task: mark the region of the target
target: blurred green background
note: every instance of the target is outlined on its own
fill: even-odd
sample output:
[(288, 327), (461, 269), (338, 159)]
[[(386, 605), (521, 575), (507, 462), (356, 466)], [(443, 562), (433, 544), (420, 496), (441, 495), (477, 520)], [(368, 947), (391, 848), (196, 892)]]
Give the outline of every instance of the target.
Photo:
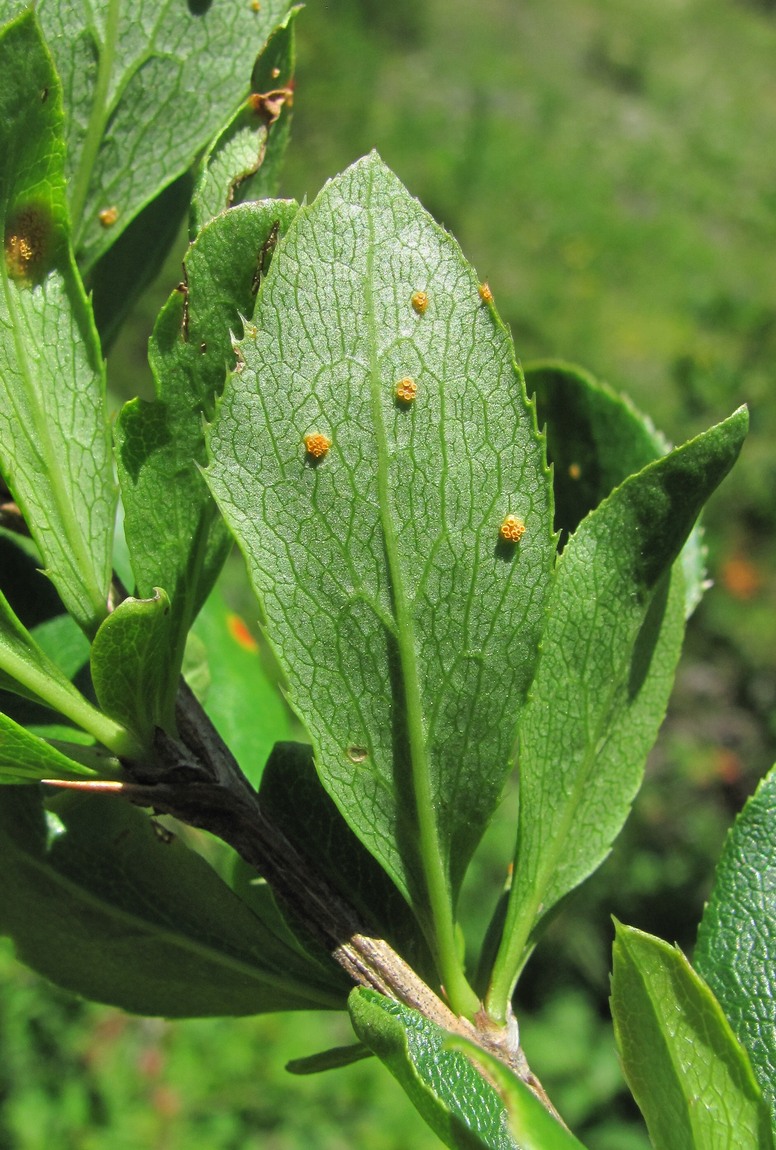
[[(710, 575), (715, 584), (692, 620), (672, 706), (633, 815), (611, 858), (557, 919), (521, 983), (520, 1014), (528, 1056), (567, 1120), (592, 1150), (639, 1150), (649, 1144), (619, 1075), (607, 1011), (611, 914), (691, 949), (716, 856), (732, 817), (776, 756), (776, 645), (774, 641), (776, 360), (776, 3), (765, 0), (481, 0), (476, 4), (455, 0), (312, 0), (298, 22), (298, 65), (295, 119), (284, 194), (312, 198), (325, 179), (374, 146), (436, 217), (453, 231), (483, 279), (488, 279), (523, 361), (552, 355), (581, 364), (633, 399), (674, 442), (680, 442), (747, 401), (753, 428), (741, 462), (706, 514)], [(350, 1040), (344, 1018), (314, 1015), (176, 1023), (139, 1019), (72, 999), (21, 968), (5, 943), (0, 948), (0, 1150), (183, 1150), (274, 1150), (438, 1146), (391, 1078), (371, 1061), (312, 1079), (294, 1079), (282, 1070), (287, 1059)], [(149, 392), (145, 347), (154, 313), (179, 277), (177, 252), (112, 353), (110, 367), (118, 392)], [(489, 833), (464, 905), (475, 940), (510, 853), (508, 802)]]

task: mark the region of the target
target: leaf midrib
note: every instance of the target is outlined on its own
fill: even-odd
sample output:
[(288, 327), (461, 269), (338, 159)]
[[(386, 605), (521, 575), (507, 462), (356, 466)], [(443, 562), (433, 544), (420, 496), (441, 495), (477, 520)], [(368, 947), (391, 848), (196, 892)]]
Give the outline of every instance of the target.
[[(419, 908), (414, 898), (413, 904), (436, 960), (440, 975), (455, 1008), (464, 1014), (472, 1005), (468, 998), (471, 994), (458, 959), (451, 895), (445, 871), (432, 789), (427, 736), (422, 708), (418, 654), (413, 615), (408, 602), (399, 555), (398, 542), (390, 506), (389, 445), (383, 416), (384, 382), (381, 376), (377, 355), (378, 344), (374, 292), (374, 261), (376, 242), (373, 211), (367, 211), (369, 238), (366, 251), (365, 310), (368, 342), (370, 397), (376, 440), (376, 472), (379, 512), (395, 621), (395, 632), (406, 721), (408, 749), (418, 831), (420, 858), (431, 920), (429, 925), (425, 907)], [(368, 198), (371, 204), (374, 193), (374, 180), (370, 177)]]
[(109, 0), (104, 39), (100, 46), (97, 79), (89, 119), (84, 136), (84, 142), (70, 200), (70, 212), (74, 236), (74, 246), (80, 241), (86, 226), (83, 215), (94, 165), (101, 145), (110, 110), (108, 98), (116, 51), (121, 7), (121, 0)]

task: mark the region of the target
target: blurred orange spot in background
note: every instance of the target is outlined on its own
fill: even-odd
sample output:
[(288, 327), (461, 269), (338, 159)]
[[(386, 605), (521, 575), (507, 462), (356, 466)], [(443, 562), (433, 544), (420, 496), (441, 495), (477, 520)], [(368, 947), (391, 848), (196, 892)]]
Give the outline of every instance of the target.
[(258, 644), (245, 623), (238, 615), (231, 613), (227, 615), (227, 625), (229, 632), (236, 642), (245, 649), (251, 652), (258, 652)]
[(739, 755), (727, 748), (717, 748), (714, 753), (714, 772), (718, 779), (724, 784), (731, 786), (739, 782), (743, 776), (743, 766)]
[(762, 580), (759, 570), (751, 561), (739, 555), (733, 555), (723, 563), (720, 573), (720, 581), (725, 588), (734, 598), (745, 600), (753, 598), (761, 588)]

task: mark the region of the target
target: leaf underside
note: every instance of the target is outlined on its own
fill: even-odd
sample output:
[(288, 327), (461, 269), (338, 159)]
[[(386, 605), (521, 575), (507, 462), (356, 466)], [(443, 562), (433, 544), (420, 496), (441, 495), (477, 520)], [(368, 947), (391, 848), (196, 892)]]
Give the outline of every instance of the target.
[[(263, 0), (255, 11), (249, 3), (184, 3), (179, 0), (136, 0), (132, 4), (113, 0), (78, 0), (64, 5), (55, 0), (40, 0), (36, 8), (62, 80), (67, 109), (68, 192), (79, 263), (87, 273), (141, 210), (188, 169), (248, 93), (252, 65), (267, 38), (292, 8), (288, 0)], [(26, 8), (25, 0), (0, 0), (0, 21)], [(116, 221), (106, 225), (100, 212), (116, 209)]]
[[(549, 476), (507, 332), (478, 295), (476, 278), (452, 239), (437, 226), (374, 154), (328, 184), (311, 207), (301, 209), (274, 259), (240, 349), (241, 362), (226, 388), (209, 436), (208, 481), (247, 560), (269, 633), (290, 684), (290, 701), (309, 728), (320, 778), (353, 828), (424, 918), (426, 875), (436, 868), (453, 892), (498, 799), (512, 752), (515, 722), (532, 673), (554, 547)], [(525, 521), (525, 535), (518, 545), (500, 541), (499, 527), (510, 512)], [(316, 458), (305, 450), (304, 436), (316, 433), (331, 441), (329, 452)], [(397, 400), (396, 385), (407, 378), (417, 385), (415, 402)]]

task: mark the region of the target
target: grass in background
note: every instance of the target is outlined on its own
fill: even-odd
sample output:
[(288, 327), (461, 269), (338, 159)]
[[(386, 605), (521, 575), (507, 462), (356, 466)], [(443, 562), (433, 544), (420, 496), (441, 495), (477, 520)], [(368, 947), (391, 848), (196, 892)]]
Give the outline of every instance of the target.
[[(612, 914), (690, 948), (714, 861), (732, 816), (776, 754), (776, 499), (776, 367), (776, 188), (770, 143), (776, 134), (776, 17), (770, 0), (558, 0), (481, 0), (476, 6), (459, 0), (312, 0), (300, 19), (297, 99), (285, 194), (312, 198), (326, 179), (374, 146), (435, 215), (449, 227), (492, 288), (523, 360), (554, 355), (577, 361), (631, 396), (674, 439), (681, 440), (746, 400), (752, 407), (752, 434), (739, 464), (707, 516), (710, 568), (718, 585), (696, 614), (668, 723), (635, 811), (611, 859), (556, 920), (528, 970), (521, 993), (527, 1051), (558, 1106), (591, 1150), (646, 1150), (646, 1136), (619, 1077), (607, 1008)], [(6, 946), (0, 956), (0, 1150), (166, 1150), (402, 1149), (438, 1146), (400, 1091), (374, 1060), (318, 1078), (293, 1079), (282, 1070), (286, 1060), (350, 1039), (345, 1020), (322, 1015), (164, 1024), (81, 1003), (43, 983), (14, 963)], [(153, 315), (180, 277), (176, 256), (110, 361), (121, 391), (148, 393), (145, 347)], [(499, 889), (510, 846), (507, 808), (494, 821), (467, 903), (473, 925)]]

